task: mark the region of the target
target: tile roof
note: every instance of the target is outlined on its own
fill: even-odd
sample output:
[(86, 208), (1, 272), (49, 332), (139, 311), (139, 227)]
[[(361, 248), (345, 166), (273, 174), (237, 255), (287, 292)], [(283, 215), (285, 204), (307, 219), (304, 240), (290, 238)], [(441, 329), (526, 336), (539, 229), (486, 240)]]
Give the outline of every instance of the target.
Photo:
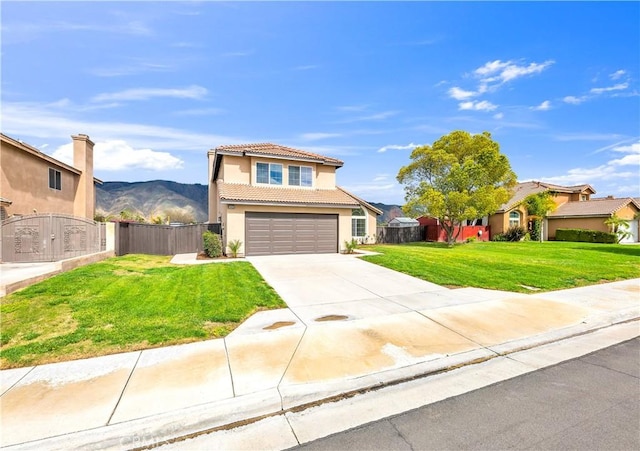
[(550, 218), (557, 217), (584, 216), (609, 216), (632, 202), (640, 211), (640, 205), (631, 198), (596, 198), (588, 201), (574, 202), (568, 202), (560, 206), (548, 215)]
[(310, 152), (270, 143), (255, 143), (251, 144), (227, 145), (218, 146), (215, 150), (218, 153), (228, 153), (245, 155), (246, 154), (255, 154), (280, 158), (288, 158), (317, 161), (324, 164), (333, 165), (341, 167), (343, 165), (343, 161), (333, 158)]
[(571, 186), (564, 186), (552, 184), (544, 182), (532, 181), (518, 183), (514, 189), (514, 193), (511, 199), (500, 207), (499, 212), (503, 212), (509, 210), (517, 205), (530, 195), (540, 193), (538, 192), (550, 191), (566, 193), (582, 193), (588, 190), (595, 194), (595, 190), (588, 184)]
[(360, 204), (357, 199), (340, 189), (307, 189), (251, 186), (253, 185), (218, 182), (220, 200), (224, 203), (272, 204), (287, 205), (307, 205), (330, 206), (342, 206), (352, 208), (359, 206)]
[(382, 215), (384, 212), (381, 210), (377, 208), (360, 198), (338, 186), (336, 186), (336, 188), (342, 191), (357, 201), (363, 206), (372, 211), (378, 215)]

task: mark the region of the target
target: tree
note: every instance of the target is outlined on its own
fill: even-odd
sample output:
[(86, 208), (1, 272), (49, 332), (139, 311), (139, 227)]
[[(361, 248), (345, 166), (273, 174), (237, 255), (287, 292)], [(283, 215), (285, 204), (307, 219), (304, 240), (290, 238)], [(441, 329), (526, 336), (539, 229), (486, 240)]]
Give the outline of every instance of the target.
[(548, 214), (556, 208), (556, 204), (553, 200), (552, 195), (547, 191), (538, 193), (527, 196), (522, 203), (527, 210), (528, 217), (533, 221), (533, 226), (531, 231), (531, 239), (535, 241), (542, 241), (542, 237), (543, 233), (542, 228), (543, 220)]
[(620, 243), (623, 239), (628, 238), (633, 235), (629, 231), (629, 224), (628, 220), (623, 219), (619, 217), (614, 213), (611, 217), (604, 221), (604, 224), (610, 227), (611, 232), (617, 235), (617, 242)]
[(398, 182), (405, 185), (406, 203), (403, 209), (406, 214), (413, 217), (427, 214), (437, 218), (446, 233), (448, 245), (452, 246), (459, 236), (462, 222), (492, 214), (511, 197), (511, 191), (516, 182), (516, 177), (506, 156), (500, 153), (499, 144), (493, 141), (489, 132), (473, 135), (464, 131), (455, 131), (442, 137), (430, 145), (416, 147), (410, 155), (411, 163), (401, 168), (397, 177)]

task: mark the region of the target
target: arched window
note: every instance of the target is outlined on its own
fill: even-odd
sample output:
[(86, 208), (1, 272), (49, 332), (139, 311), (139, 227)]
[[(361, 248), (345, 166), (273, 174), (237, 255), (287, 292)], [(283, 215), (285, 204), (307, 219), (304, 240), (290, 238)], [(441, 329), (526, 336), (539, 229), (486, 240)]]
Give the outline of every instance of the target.
[(509, 215), (509, 227), (515, 227), (520, 226), (521, 216), (520, 218), (520, 213), (517, 211), (511, 211)]

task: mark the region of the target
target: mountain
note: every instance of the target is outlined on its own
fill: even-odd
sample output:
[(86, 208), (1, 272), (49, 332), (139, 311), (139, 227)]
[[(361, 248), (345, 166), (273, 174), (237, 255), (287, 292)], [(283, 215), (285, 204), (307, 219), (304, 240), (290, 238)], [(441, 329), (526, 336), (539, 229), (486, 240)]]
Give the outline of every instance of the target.
[(386, 224), (392, 219), (398, 217), (403, 217), (405, 216), (400, 206), (396, 205), (382, 204), (384, 203), (367, 202), (371, 205), (383, 211), (383, 214), (377, 217), (377, 224)]
[(184, 184), (170, 181), (157, 180), (144, 182), (106, 182), (96, 187), (96, 211), (108, 215), (118, 216), (122, 211), (128, 210), (141, 215), (148, 219), (154, 216), (175, 216), (191, 217), (198, 222), (205, 222), (208, 218), (208, 187), (201, 184)]
[[(208, 186), (200, 184), (186, 184), (161, 180), (142, 182), (106, 182), (96, 187), (96, 207), (97, 212), (106, 216), (119, 216), (121, 212), (126, 210), (143, 216), (148, 219), (154, 216), (187, 217), (192, 217), (198, 222), (205, 222), (208, 218)], [(388, 223), (392, 218), (405, 216), (398, 205), (368, 202), (373, 206), (383, 211), (383, 215), (378, 216), (377, 223)]]

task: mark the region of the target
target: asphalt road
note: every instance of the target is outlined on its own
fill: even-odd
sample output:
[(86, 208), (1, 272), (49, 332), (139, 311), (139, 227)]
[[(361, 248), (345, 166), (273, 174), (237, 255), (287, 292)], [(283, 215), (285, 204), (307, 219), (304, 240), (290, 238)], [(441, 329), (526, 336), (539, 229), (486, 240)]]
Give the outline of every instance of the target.
[(308, 450), (463, 450), (525, 449), (640, 450), (640, 337), (632, 340), (594, 353), (465, 394), (315, 441), (296, 448)]

